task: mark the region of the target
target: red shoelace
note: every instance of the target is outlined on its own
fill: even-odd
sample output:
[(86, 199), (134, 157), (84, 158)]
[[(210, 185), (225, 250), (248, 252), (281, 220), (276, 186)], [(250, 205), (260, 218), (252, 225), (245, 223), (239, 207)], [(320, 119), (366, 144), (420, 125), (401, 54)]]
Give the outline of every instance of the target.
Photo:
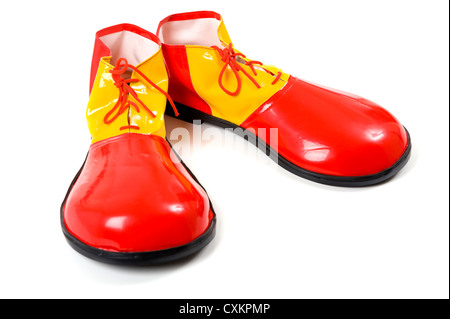
[[(129, 68), (137, 73), (149, 84), (155, 88), (164, 95), (165, 95), (172, 107), (176, 116), (180, 115), (179, 114), (172, 99), (170, 97), (167, 92), (160, 88), (139, 70), (135, 67), (129, 64), (125, 58), (120, 58), (113, 69), (109, 71), (112, 75), (115, 86), (119, 89), (119, 96), (117, 101), (113, 108), (104, 116), (104, 124), (110, 124), (131, 107), (133, 107), (139, 114), (140, 110), (138, 105), (128, 99), (128, 95), (130, 95), (139, 103), (142, 108), (154, 117), (156, 116), (139, 98), (137, 94), (129, 84), (139, 82), (139, 79), (124, 79), (121, 75), (125, 73)], [(131, 129), (140, 130), (139, 126), (135, 125), (128, 125), (120, 128), (120, 130)]]
[[(245, 60), (246, 56), (244, 54), (234, 51), (232, 43), (230, 43), (229, 46), (222, 49), (217, 46), (212, 46), (220, 55), (224, 64), (219, 76), (218, 82), (223, 91), (232, 96), (238, 95), (241, 89), (242, 81), (240, 77), (238, 72), (240, 71), (259, 89), (261, 87), (257, 81), (249, 73), (244, 70), (241, 65), (236, 59), (238, 56)], [(223, 79), (224, 73), (228, 66), (230, 67), (234, 74), (236, 78), (237, 82), (237, 87), (234, 92), (230, 91), (224, 87), (223, 83)], [(274, 76), (276, 76), (272, 72), (262, 67), (264, 64), (258, 61), (250, 60), (252, 61), (245, 61), (244, 65), (249, 66), (255, 76), (258, 76), (254, 65), (257, 65), (266, 72)], [(273, 85), (277, 83), (280, 79), (283, 73), (279, 71), (274, 80), (271, 84)]]

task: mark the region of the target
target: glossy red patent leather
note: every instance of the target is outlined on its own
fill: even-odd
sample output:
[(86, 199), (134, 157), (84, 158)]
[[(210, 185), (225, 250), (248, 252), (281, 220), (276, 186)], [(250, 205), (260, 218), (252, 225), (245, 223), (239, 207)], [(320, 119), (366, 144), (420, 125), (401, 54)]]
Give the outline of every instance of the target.
[(171, 160), (171, 149), (167, 141), (157, 136), (129, 133), (98, 142), (91, 146), (82, 172), (71, 190), (63, 211), (65, 225), (69, 232), (83, 242), (93, 247), (114, 252), (142, 252), (168, 249), (189, 243), (203, 234), (208, 227), (213, 216), (207, 195), (201, 187), (191, 176), (182, 164)]
[[(240, 125), (245, 128), (251, 128), (257, 132), (258, 128), (278, 128), (278, 153), (285, 158), (300, 167), (317, 173), (338, 176), (364, 176), (378, 173), (390, 167), (397, 162), (404, 152), (408, 143), (406, 131), (400, 123), (387, 111), (378, 105), (372, 102), (357, 96), (316, 85), (291, 77), (287, 85), (259, 108), (247, 119)], [(264, 140), (269, 141), (269, 135)]]
[(197, 109), (208, 114), (212, 114), (210, 106), (198, 95), (194, 88), (191, 78), (186, 50), (186, 46), (170, 46), (162, 44), (162, 50), (163, 52), (170, 84), (168, 92), (172, 99), (179, 101), (183, 101), (187, 105), (195, 105), (196, 109)]

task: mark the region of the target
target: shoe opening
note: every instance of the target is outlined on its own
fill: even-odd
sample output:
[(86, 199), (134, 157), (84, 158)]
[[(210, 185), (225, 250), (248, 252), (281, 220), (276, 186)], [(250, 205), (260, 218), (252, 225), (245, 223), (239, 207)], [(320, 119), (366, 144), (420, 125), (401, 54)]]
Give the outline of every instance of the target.
[(221, 23), (220, 15), (212, 17), (207, 15), (203, 17), (194, 16), (190, 17), (191, 16), (174, 15), (163, 20), (159, 27), (158, 34), (157, 34), (162, 43), (169, 45), (195, 45), (211, 47), (212, 46), (216, 46), (223, 47), (218, 35), (218, 29)]
[(98, 37), (109, 49), (112, 57), (111, 62), (112, 65), (116, 65), (117, 61), (121, 58), (125, 58), (129, 64), (136, 66), (155, 54), (159, 49), (159, 44), (148, 38), (127, 30), (113, 33)]

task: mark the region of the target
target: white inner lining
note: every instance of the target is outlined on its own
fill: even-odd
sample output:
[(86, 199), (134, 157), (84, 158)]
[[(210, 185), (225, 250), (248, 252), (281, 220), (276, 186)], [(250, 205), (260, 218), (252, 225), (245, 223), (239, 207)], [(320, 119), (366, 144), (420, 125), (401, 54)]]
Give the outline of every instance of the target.
[(178, 21), (171, 21), (164, 23), (161, 27), (158, 35), (162, 42), (169, 45), (185, 45), (214, 46), (223, 47), (219, 39), (217, 31), (221, 21), (214, 18), (204, 18), (202, 19), (198, 19)]
[(123, 31), (100, 37), (101, 41), (111, 50), (112, 59), (110, 64), (115, 65), (118, 59), (125, 58), (128, 62), (130, 64), (135, 66), (141, 63), (156, 53), (159, 49), (159, 45), (153, 41), (130, 31)]

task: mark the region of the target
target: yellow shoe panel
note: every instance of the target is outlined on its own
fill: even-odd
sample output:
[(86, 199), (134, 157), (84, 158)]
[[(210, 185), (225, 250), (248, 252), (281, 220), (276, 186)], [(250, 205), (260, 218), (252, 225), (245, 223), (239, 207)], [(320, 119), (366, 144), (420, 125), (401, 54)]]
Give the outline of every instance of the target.
[[(255, 65), (257, 75), (255, 76), (251, 68), (243, 63), (240, 64), (243, 69), (254, 78), (261, 88), (259, 88), (246, 76), (241, 72), (237, 72), (241, 80), (241, 90), (237, 96), (231, 96), (222, 89), (219, 84), (219, 76), (224, 64), (220, 55), (217, 50), (212, 48), (199, 46), (188, 46), (186, 48), (191, 78), (194, 88), (201, 98), (209, 104), (213, 116), (225, 119), (235, 124), (239, 125), (259, 107), (284, 86), (290, 75), (283, 73), (279, 81), (272, 85), (275, 76), (263, 70), (258, 69), (259, 66)], [(238, 85), (236, 78), (229, 65), (223, 75), (222, 82), (223, 86), (229, 90), (234, 91)]]
[[(140, 127), (140, 131), (133, 131), (136, 133), (157, 135), (165, 138), (166, 136), (164, 120), (164, 115), (167, 99), (164, 95), (151, 85), (137, 73), (133, 71), (132, 78), (137, 79), (141, 82), (131, 84), (132, 87), (144, 103), (157, 117), (154, 117), (142, 108), (140, 108), (140, 112), (136, 112), (132, 107), (130, 114), (130, 125), (136, 125)], [(160, 88), (166, 92), (168, 91), (168, 77), (164, 62), (162, 51), (160, 49), (153, 57), (137, 66), (139, 70), (143, 73)], [(134, 98), (130, 97), (133, 102), (137, 103)]]
[[(105, 123), (104, 118), (115, 106), (119, 96), (119, 89), (115, 86), (114, 81), (110, 72), (115, 67), (110, 64), (111, 57), (103, 57), (100, 61), (87, 109), (87, 120), (93, 143), (115, 136), (128, 133), (154, 134), (165, 138), (164, 115), (166, 103), (166, 97), (160, 92), (142, 78), (138, 73), (134, 72), (131, 76), (132, 79), (138, 79), (139, 82), (129, 84), (136, 93), (138, 97), (156, 116), (155, 118), (143, 108), (132, 96), (127, 97), (139, 107), (139, 112), (132, 107), (121, 114), (111, 123)], [(146, 76), (163, 90), (167, 92), (168, 84), (167, 73), (165, 67), (161, 50), (154, 55), (136, 67), (146, 75)], [(137, 129), (120, 129), (129, 126), (140, 127)]]
[(119, 91), (115, 85), (110, 72), (114, 67), (109, 63), (111, 58), (109, 57), (105, 57), (100, 60), (98, 71), (93, 86), (87, 108), (86, 116), (93, 143), (122, 134), (127, 133), (119, 129), (122, 127), (128, 125), (127, 117), (126, 113), (121, 114), (116, 120), (109, 124), (104, 123), (104, 119), (108, 112), (113, 109), (117, 101), (119, 95)]

